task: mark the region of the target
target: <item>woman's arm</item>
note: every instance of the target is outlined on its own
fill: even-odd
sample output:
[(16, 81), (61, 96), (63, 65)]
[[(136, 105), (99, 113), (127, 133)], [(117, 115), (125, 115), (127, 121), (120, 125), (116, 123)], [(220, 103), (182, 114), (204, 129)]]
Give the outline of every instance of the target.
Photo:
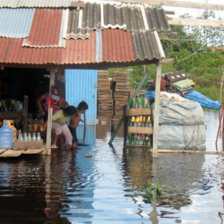
[(37, 104), (38, 108), (43, 116), (44, 115), (45, 115), (46, 112), (45, 111), (41, 104), (41, 103), (44, 99), (44, 95), (43, 95), (37, 100)]

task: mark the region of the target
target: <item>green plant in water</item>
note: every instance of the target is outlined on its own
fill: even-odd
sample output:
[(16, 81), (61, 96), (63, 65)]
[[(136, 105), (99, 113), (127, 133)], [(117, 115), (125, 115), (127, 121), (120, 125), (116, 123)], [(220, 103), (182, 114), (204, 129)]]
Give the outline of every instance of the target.
[(164, 186), (165, 188), (165, 185), (161, 185), (157, 184), (154, 182), (150, 180), (148, 180), (148, 187), (146, 189), (149, 202), (152, 202), (154, 200), (161, 200), (162, 198), (162, 190)]

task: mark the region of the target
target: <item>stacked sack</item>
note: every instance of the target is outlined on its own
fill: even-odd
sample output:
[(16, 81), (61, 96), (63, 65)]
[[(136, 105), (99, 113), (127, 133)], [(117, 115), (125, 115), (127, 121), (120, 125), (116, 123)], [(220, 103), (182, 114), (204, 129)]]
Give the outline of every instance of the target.
[[(158, 144), (158, 149), (187, 150), (205, 150), (206, 148), (205, 144), (206, 140), (206, 130), (204, 120), (204, 113), (202, 108), (198, 102), (188, 100), (176, 94), (172, 93), (165, 92), (161, 92), (160, 97), (159, 127), (159, 131), (158, 136), (159, 137)], [(152, 106), (153, 116), (154, 114), (154, 103)]]

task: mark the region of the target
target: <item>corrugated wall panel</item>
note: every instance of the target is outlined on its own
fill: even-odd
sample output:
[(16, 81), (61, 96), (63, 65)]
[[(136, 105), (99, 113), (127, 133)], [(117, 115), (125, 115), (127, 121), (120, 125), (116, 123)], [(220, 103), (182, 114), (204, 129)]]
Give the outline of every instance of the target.
[(83, 126), (78, 126), (77, 130), (76, 130), (78, 142), (81, 143), (85, 144), (94, 145), (96, 142), (96, 125), (88, 125), (85, 130), (85, 133), (84, 130), (84, 126), (82, 125)]
[[(97, 107), (97, 87), (96, 89), (97, 83), (97, 70), (90, 70), (86, 69), (81, 70), (75, 69), (66, 69), (65, 72), (65, 84), (66, 98), (67, 102), (71, 105), (78, 106), (78, 105), (82, 100), (86, 101), (89, 107), (89, 108), (86, 112), (86, 125), (96, 125)], [(82, 124), (82, 122), (79, 123)]]

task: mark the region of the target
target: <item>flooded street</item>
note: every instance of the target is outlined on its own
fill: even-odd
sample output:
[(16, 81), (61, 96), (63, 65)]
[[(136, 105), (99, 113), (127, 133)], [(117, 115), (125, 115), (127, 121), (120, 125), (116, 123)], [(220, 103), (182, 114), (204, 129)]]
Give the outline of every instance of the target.
[[(98, 126), (88, 126), (84, 141), (89, 146), (82, 146), (75, 150), (70, 151), (60, 150), (54, 150), (51, 156), (40, 156), (30, 157), (26, 156), (15, 159), (0, 159), (0, 224), (54, 224), (81, 223), (104, 224), (127, 224), (158, 223), (165, 224), (174, 223), (201, 224), (222, 223), (221, 220), (224, 216), (223, 202), (224, 194), (224, 156), (216, 154), (195, 154), (169, 153), (159, 154), (158, 158), (152, 158), (149, 152), (143, 149), (123, 149), (123, 130), (120, 130), (113, 143), (113, 148), (108, 145), (112, 131), (117, 125), (107, 120), (100, 121)], [(217, 111), (205, 111), (205, 119), (207, 127), (207, 139), (206, 143), (207, 151), (215, 151), (215, 142), (218, 126), (219, 115)], [(162, 191), (162, 198), (149, 203), (146, 192), (149, 179), (160, 185), (165, 185)], [(83, 130), (81, 127), (78, 131), (78, 136), (82, 136)]]

